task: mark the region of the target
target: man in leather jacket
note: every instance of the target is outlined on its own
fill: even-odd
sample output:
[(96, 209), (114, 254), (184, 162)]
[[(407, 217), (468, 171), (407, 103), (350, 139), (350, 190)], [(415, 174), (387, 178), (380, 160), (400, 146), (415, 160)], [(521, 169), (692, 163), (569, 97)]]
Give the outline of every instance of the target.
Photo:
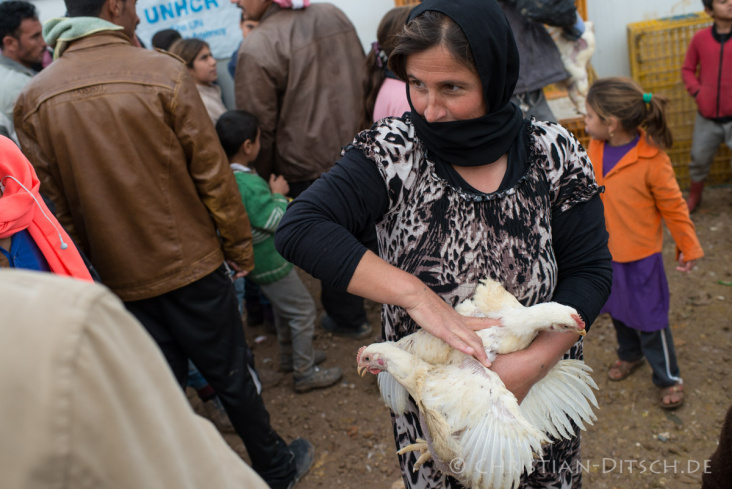
[(159, 345), (180, 384), (185, 386), (188, 358), (192, 360), (219, 396), (233, 425), (245, 444), (254, 468), (272, 488), (287, 488), (309, 467), (313, 449), (306, 440), (297, 439), (289, 448), (270, 425), (244, 335), (233, 287), (226, 264), (240, 277), (254, 266), (250, 224), (226, 157), (186, 66), (171, 55), (140, 49), (131, 43), (138, 20), (134, 0), (65, 0), (69, 18), (49, 20), (44, 27), (44, 39), (55, 48), (55, 61), (25, 87), (14, 108), (15, 127), (23, 150), (38, 172), (43, 192), (56, 203), (57, 218), (91, 260), (105, 285), (117, 294)]

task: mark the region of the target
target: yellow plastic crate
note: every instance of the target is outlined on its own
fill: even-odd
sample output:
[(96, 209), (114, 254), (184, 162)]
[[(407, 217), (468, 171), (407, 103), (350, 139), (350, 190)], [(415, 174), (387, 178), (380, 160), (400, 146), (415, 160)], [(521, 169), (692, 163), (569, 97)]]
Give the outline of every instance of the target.
[[(628, 24), (628, 40), (631, 75), (643, 87), (644, 91), (666, 96), (670, 102), (667, 112), (668, 124), (674, 136), (674, 146), (667, 151), (671, 159), (680, 186), (685, 189), (689, 184), (688, 164), (690, 160), (690, 152), (694, 123), (697, 111), (696, 104), (686, 91), (681, 76), (681, 70), (688, 46), (697, 31), (712, 24), (712, 19), (705, 12)], [(725, 145), (721, 145), (717, 151), (707, 183), (723, 183), (730, 178), (730, 151)]]

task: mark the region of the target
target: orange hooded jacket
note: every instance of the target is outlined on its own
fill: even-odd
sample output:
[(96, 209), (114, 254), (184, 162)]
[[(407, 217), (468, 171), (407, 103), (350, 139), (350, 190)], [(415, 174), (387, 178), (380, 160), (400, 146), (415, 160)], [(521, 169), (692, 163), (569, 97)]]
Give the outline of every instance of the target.
[(614, 261), (623, 263), (640, 260), (661, 251), (663, 242), (662, 219), (666, 224), (677, 246), (677, 255), (683, 251), (685, 261), (696, 260), (704, 255), (677, 182), (669, 157), (661, 150), (648, 142), (646, 132), (640, 129), (639, 143), (627, 153), (607, 175), (603, 177), (603, 141), (591, 140), (587, 153), (592, 161), (598, 185), (605, 185), (605, 191), (601, 196), (605, 209), (606, 228), (609, 234), (609, 247)]

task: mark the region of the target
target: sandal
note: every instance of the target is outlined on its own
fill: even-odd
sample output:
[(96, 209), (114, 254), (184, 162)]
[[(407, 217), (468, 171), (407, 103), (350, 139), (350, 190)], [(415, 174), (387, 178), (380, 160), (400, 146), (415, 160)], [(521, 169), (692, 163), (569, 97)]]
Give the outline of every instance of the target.
[[(675, 385), (661, 389), (660, 394), (660, 406), (665, 409), (672, 409), (682, 405), (684, 400), (683, 384), (677, 383)], [(663, 402), (666, 400), (670, 402)]]
[(629, 376), (643, 364), (644, 358), (634, 362), (629, 362), (618, 359), (614, 364), (609, 367), (608, 372), (608, 376), (611, 381), (619, 381), (623, 380)]

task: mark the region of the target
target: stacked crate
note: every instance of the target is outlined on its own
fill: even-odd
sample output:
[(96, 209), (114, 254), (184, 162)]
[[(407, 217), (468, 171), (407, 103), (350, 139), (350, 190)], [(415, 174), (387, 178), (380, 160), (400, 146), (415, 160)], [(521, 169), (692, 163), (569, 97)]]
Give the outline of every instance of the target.
[[(644, 91), (667, 97), (670, 102), (667, 112), (669, 126), (674, 135), (674, 146), (666, 151), (671, 159), (680, 186), (685, 189), (689, 184), (689, 173), (688, 168), (694, 123), (697, 112), (697, 107), (692, 97), (686, 92), (681, 75), (681, 70), (687, 49), (694, 35), (698, 30), (711, 25), (712, 21), (705, 13), (700, 13), (628, 24), (628, 40), (631, 75), (643, 87)], [(725, 145), (721, 145), (715, 156), (707, 183), (722, 183), (730, 178), (730, 151)]]

